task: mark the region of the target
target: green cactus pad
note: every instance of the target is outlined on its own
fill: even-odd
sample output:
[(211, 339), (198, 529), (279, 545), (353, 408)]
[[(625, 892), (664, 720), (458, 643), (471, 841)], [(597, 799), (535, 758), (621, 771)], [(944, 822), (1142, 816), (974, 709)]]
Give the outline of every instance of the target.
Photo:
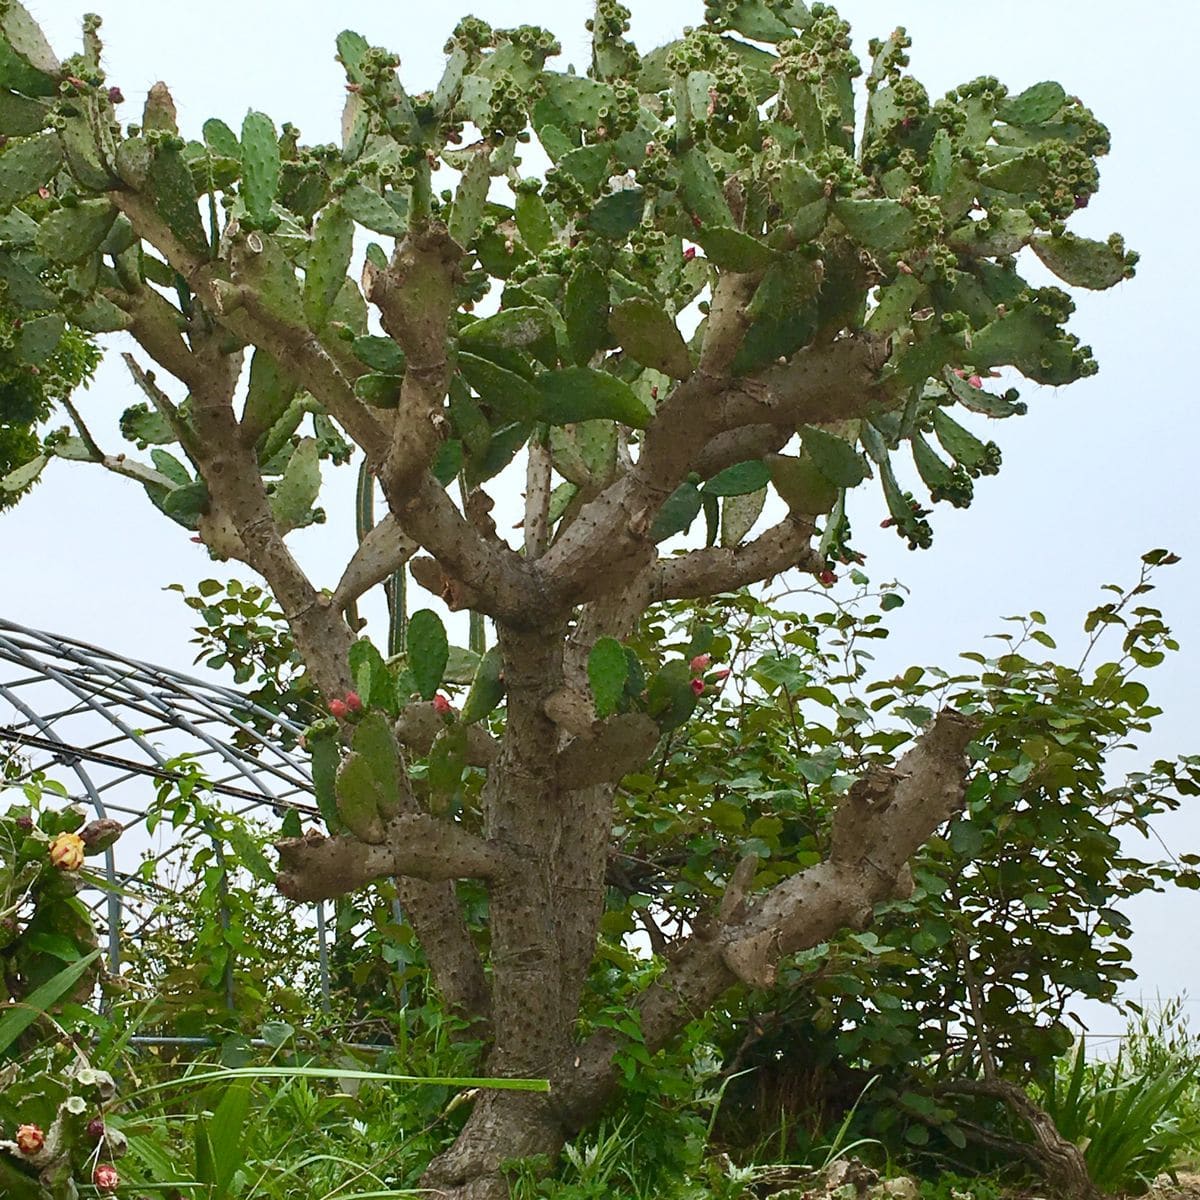
[(206, 120), (202, 128), (202, 132), (205, 143), (217, 154), (223, 157), (241, 161), (241, 145), (236, 134), (226, 123), (216, 118)]
[(1068, 232), (1060, 236), (1039, 236), (1030, 240), (1030, 246), (1043, 263), (1062, 280), (1073, 285), (1096, 290), (1103, 290), (1133, 276), (1138, 256), (1134, 253), (1127, 253), (1120, 238), (1115, 236), (1104, 242), (1083, 238)]
[(353, 749), (367, 764), (379, 787), (379, 813), (387, 820), (400, 812), (400, 752), (389, 718), (380, 711), (366, 712), (357, 725), (353, 737)]
[(809, 454), (796, 457), (773, 453), (764, 460), (769, 469), (773, 486), (794, 515), (810, 517), (829, 512), (837, 501), (839, 490)]
[(687, 532), (699, 514), (703, 505), (703, 498), (697, 486), (690, 481), (685, 481), (663, 502), (651, 526), (649, 537), (656, 543), (681, 533)]
[(647, 712), (657, 723), (664, 733), (683, 725), (691, 716), (695, 709), (697, 698), (691, 687), (691, 674), (687, 661), (673, 660), (664, 665), (661, 670), (652, 677), (647, 688)]
[(536, 386), (543, 399), (543, 418), (552, 424), (558, 424), (599, 419), (612, 419), (635, 428), (645, 428), (650, 422), (650, 413), (628, 384), (605, 372), (585, 367), (572, 367), (561, 370), (545, 372), (537, 377)]
[(551, 335), (553, 331), (551, 323), (546, 313), (539, 307), (518, 307), (501, 310), (493, 315), (472, 322), (460, 331), (459, 341), (462, 348), (471, 350), (484, 347), (496, 347), (507, 349), (529, 346)]
[(584, 222), (588, 228), (604, 237), (619, 241), (625, 238), (641, 223), (645, 207), (645, 193), (642, 188), (634, 187), (615, 191), (599, 200), (588, 213)]
[(454, 200), (448, 224), (449, 233), (456, 243), (465, 248), (471, 244), (478, 230), (484, 212), (491, 180), (491, 163), (489, 154), (477, 152), (461, 176)]
[(247, 442), (256, 442), (280, 419), (295, 395), (296, 383), (281, 371), (275, 359), (266, 351), (256, 349), (251, 360), (248, 388), (241, 423), (243, 435)]
[(408, 667), (412, 674), (419, 694), (424, 700), (432, 700), (442, 682), (449, 657), (449, 646), (445, 629), (440, 619), (432, 610), (422, 609), (413, 614), (409, 619), (407, 647), (408, 651)]
[(349, 665), (356, 689), (364, 705), (394, 713), (396, 709), (395, 681), (392, 673), (379, 651), (369, 639), (364, 637), (357, 640), (352, 644), (349, 654)]
[(614, 422), (598, 420), (580, 422), (565, 426), (555, 425), (549, 428), (549, 442), (554, 468), (566, 479), (579, 487), (592, 489), (607, 485), (615, 471), (617, 444), (617, 428)]
[(610, 320), (611, 329), (620, 343), (637, 361), (675, 379), (686, 379), (692, 372), (690, 355), (682, 336), (670, 316), (653, 300), (631, 299), (614, 308)]
[(722, 269), (738, 273), (748, 273), (766, 269), (776, 257), (775, 252), (768, 246), (750, 235), (732, 227), (714, 226), (701, 228), (695, 235), (695, 239), (711, 262)]
[(897, 250), (908, 244), (913, 229), (913, 217), (911, 212), (896, 200), (881, 198), (877, 199), (844, 199), (833, 203), (833, 213), (856, 242), (872, 251), (885, 252)]
[(145, 179), (145, 186), (157, 210), (173, 233), (195, 254), (207, 258), (210, 250), (208, 235), (201, 221), (197, 201), (197, 190), (191, 174), (180, 152), (170, 142), (157, 145), (149, 164)]
[(498, 706), (505, 693), (505, 686), (503, 678), (503, 657), (499, 646), (493, 646), (487, 650), (481, 658), (461, 713), (461, 720), (465, 726), (484, 719)]
[(16, 0), (8, 0), (0, 9), (0, 34), (17, 57), (35, 71), (52, 79), (60, 73), (60, 65), (43, 32), (26, 8)]
[(321, 480), (318, 447), (315, 438), (304, 438), (292, 454), (282, 477), (276, 485), (270, 499), (272, 514), (282, 534), (309, 523), (313, 507), (319, 495)]
[(22, 136), (38, 133), (46, 127), (49, 117), (49, 107), (41, 101), (9, 91), (0, 91), (0, 134), (8, 136)]
[(273, 237), (252, 233), (247, 240), (248, 245), (260, 246), (258, 253), (248, 252), (240, 257), (241, 275), (239, 282), (243, 281), (255, 288), (264, 307), (285, 323), (301, 328), (306, 326), (301, 286), (294, 267), (281, 243)]
[(553, 226), (549, 210), (540, 196), (534, 193), (522, 192), (517, 195), (515, 203), (515, 219), (523, 242), (531, 253), (538, 254), (553, 241)]
[(54, 133), (44, 133), (27, 139), (11, 142), (0, 155), (0, 212), (5, 211), (49, 182), (62, 163), (63, 155), (59, 139)]
[(628, 665), (624, 648), (619, 641), (610, 637), (602, 637), (595, 644), (589, 654), (587, 665), (587, 674), (597, 717), (603, 719), (615, 712), (624, 696), (628, 673)]
[(105, 239), (117, 215), (117, 209), (106, 200), (84, 201), (71, 208), (63, 208), (49, 214), (42, 220), (38, 236), (38, 248), (51, 259), (61, 263), (75, 263), (92, 254)]
[(184, 485), (191, 482), (191, 477), (187, 469), (175, 456), (160, 448), (156, 448), (151, 451), (151, 460), (156, 470), (176, 485)]
[(186, 528), (193, 529), (197, 528), (198, 518), (208, 509), (209, 499), (207, 487), (201, 479), (177, 487), (170, 491), (163, 501), (163, 511), (174, 520)]
[(741, 544), (759, 517), (765, 505), (767, 494), (767, 487), (762, 487), (756, 491), (741, 495), (728, 496), (723, 499), (721, 505), (720, 546), (727, 548), (734, 548)]
[(989, 215), (987, 222), (969, 222), (950, 233), (948, 242), (952, 249), (970, 255), (996, 257), (1015, 254), (1031, 239), (1035, 228), (1033, 220), (1023, 209), (1004, 209)]
[(242, 198), (248, 218), (247, 227), (270, 231), (278, 221), (271, 210), (279, 190), (281, 167), (281, 158), (276, 131), (272, 120), (263, 113), (252, 111), (244, 117), (241, 133), (242, 159)]
[(766, 464), (758, 460), (750, 460), (729, 467), (715, 475), (704, 484), (702, 489), (705, 494), (717, 497), (729, 497), (753, 494), (763, 489), (770, 480), (770, 472)]
[(504, 417), (521, 422), (538, 420), (543, 410), (543, 398), (537, 388), (527, 380), (487, 359), (460, 350), (458, 357), (459, 367), (464, 377), (484, 403)]
[(367, 761), (359, 754), (352, 751), (343, 758), (337, 771), (335, 785), (338, 816), (347, 829), (358, 839), (369, 844), (382, 844), (387, 834), (381, 807), (389, 802), (383, 793), (383, 789)]
[(997, 108), (997, 114), (1003, 121), (1019, 125), (1040, 125), (1057, 115), (1069, 100), (1064, 89), (1058, 82), (1046, 81), (1031, 86), (1016, 96), (1008, 97), (1001, 101)]
[(322, 214), (315, 231), (306, 261), (303, 300), (304, 311), (309, 327), (318, 332), (325, 324), (335, 300), (344, 283), (352, 254), (355, 222), (339, 203), (335, 203), (328, 206)]
[(340, 754), (336, 738), (327, 735), (310, 738), (314, 794), (319, 810), (331, 833), (337, 833), (342, 824), (336, 801), (336, 779), (340, 758)]
[(574, 362), (585, 367), (597, 351), (606, 344), (609, 306), (609, 286), (606, 272), (590, 261), (584, 261), (572, 272), (565, 289), (563, 304), (563, 315)]
[(403, 376), (381, 373), (373, 373), (361, 376), (355, 381), (354, 392), (356, 396), (371, 407), (382, 409), (394, 409), (398, 406), (403, 385)]
[(434, 813), (444, 813), (460, 787), (463, 771), (466, 766), (466, 756), (468, 743), (466, 726), (456, 723), (439, 731), (431, 748), (428, 761), (427, 781), (431, 792), (430, 805)]
[(405, 355), (398, 345), (390, 338), (376, 335), (364, 335), (355, 338), (352, 347), (355, 357), (373, 370), (387, 374), (402, 375), (405, 367)]
[(803, 453), (808, 456), (829, 482), (840, 488), (851, 488), (857, 486), (867, 476), (867, 468), (861, 456), (850, 443), (817, 427), (802, 425), (797, 430), (802, 439)]
[(378, 192), (359, 184), (354, 184), (343, 192), (340, 197), (343, 207), (358, 223), (375, 232), (398, 238), (403, 237), (408, 229), (407, 202), (397, 197), (397, 204), (392, 203)]
[(128, 328), (132, 322), (131, 316), (102, 296), (94, 296), (70, 310), (71, 322), (78, 327), (87, 331), (97, 333), (108, 333), (121, 331)]
[(66, 327), (65, 319), (61, 313), (52, 313), (23, 323), (17, 341), (17, 350), (20, 358), (23, 362), (36, 365), (45, 361), (55, 350), (58, 346)]

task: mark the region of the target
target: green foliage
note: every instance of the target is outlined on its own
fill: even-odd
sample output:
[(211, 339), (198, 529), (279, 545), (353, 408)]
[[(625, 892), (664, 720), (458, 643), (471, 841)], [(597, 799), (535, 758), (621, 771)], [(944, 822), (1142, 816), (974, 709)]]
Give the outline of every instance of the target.
[(1179, 1022), (1180, 1004), (1173, 1005), (1152, 1033), (1144, 1017), (1130, 1026), (1134, 1048), (1128, 1053), (1123, 1045), (1114, 1059), (1088, 1059), (1082, 1037), (1069, 1058), (1060, 1059), (1056, 1072), (1046, 1083), (1040, 1100), (1064, 1137), (1082, 1147), (1089, 1175), (1097, 1188), (1106, 1193), (1140, 1193), (1148, 1190), (1156, 1177), (1179, 1163), (1181, 1156), (1195, 1148), (1200, 1131), (1195, 1102), (1199, 1087), (1200, 1059), (1194, 1039), (1172, 1037), (1171, 1022)]
[[(462, 465), (471, 484), (502, 469), (541, 423), (612, 420), (636, 429), (648, 424), (647, 396), (660, 400), (691, 375), (694, 354), (679, 332), (679, 314), (696, 300), (704, 313), (721, 278), (742, 278), (748, 326), (734, 368), (750, 375), (846, 329), (890, 337), (879, 402), (859, 428), (809, 430), (806, 447), (837, 487), (857, 487), (869, 472), (851, 463), (859, 442), (873, 459), (893, 524), (914, 548), (933, 536), (918, 502), (900, 492), (889, 458), (907, 441), (933, 502), (971, 503), (970, 476), (995, 470), (999, 452), (944, 463), (927, 439), (957, 407), (996, 418), (1024, 411), (1011, 389), (1000, 396), (961, 382), (1009, 365), (1041, 383), (1064, 384), (1096, 369), (1088, 348), (1064, 330), (1074, 305), (1058, 288), (1031, 288), (1013, 262), (1026, 245), (1067, 284), (1106, 288), (1131, 275), (1136, 260), (1116, 235), (1102, 243), (1073, 235), (1066, 222), (1094, 194), (1109, 135), (1085, 106), (1052, 81), (1011, 97), (996, 79), (972, 80), (934, 101), (908, 73), (903, 31), (873, 45), (865, 117), (856, 128), (852, 81), (863, 73), (836, 12), (759, 1), (707, 6), (704, 23), (646, 56), (624, 37), (621, 6), (596, 16), (595, 78), (547, 67), (559, 44), (546, 32), (473, 30), (450, 39), (444, 77), (432, 97), (412, 98), (398, 81), (395, 58), (348, 30), (337, 41), (350, 88), (341, 148), (305, 145), (262, 112), (247, 113), (239, 136), (218, 120), (205, 122), (202, 143), (180, 138), (169, 93), (154, 91), (139, 134), (119, 135), (93, 29), (88, 68), (66, 77), (28, 14), (21, 16), (23, 53), (9, 47), (8, 142), (0, 155), (0, 270), (11, 304), (99, 330), (127, 324), (111, 283), (135, 295), (145, 279), (178, 291), (183, 318), (197, 302), (181, 279), (107, 202), (113, 164), (125, 187), (140, 189), (189, 255), (237, 262), (228, 302), (248, 283), (291, 337), (315, 336), (335, 361), (350, 341), (374, 372), (354, 372), (357, 395), (374, 408), (396, 406), (406, 364), (392, 340), (366, 334), (364, 297), (351, 277), (356, 227), (400, 239), (442, 219), (463, 253), (451, 332), (461, 348), (451, 389), (455, 435), (435, 473), (449, 483)], [(324, 457), (344, 461), (322, 404), (268, 379), (261, 349), (243, 423), (259, 442), (269, 487), (308, 415)], [(514, 151), (535, 138), (553, 163), (542, 179), (522, 172)], [(27, 429), (12, 439), (6, 474), (39, 452)], [(287, 529), (321, 519), (317, 503), (288, 505)], [(486, 132), (478, 148), (456, 149), (464, 121)], [(432, 168), (458, 175), (456, 186), (434, 195)], [(490, 195), (497, 175), (513, 184), (512, 206)], [(732, 504), (724, 538), (732, 546), (744, 505)], [(477, 320), (472, 309), (490, 293), (500, 308)], [(823, 495), (796, 510), (822, 514), (832, 506)], [(556, 505), (556, 523), (570, 522), (580, 506)], [(473, 398), (477, 420), (459, 428)]]
[[(1002, 1072), (1017, 1080), (1039, 1079), (1072, 1042), (1063, 1020), (1075, 994), (1111, 1001), (1129, 977), (1125, 901), (1144, 891), (1190, 880), (1196, 865), (1189, 854), (1176, 863), (1144, 861), (1121, 847), (1122, 830), (1144, 830), (1157, 814), (1200, 792), (1200, 761), (1159, 761), (1114, 787), (1104, 776), (1108, 752), (1144, 730), (1157, 713), (1138, 675), (1175, 646), (1158, 612), (1145, 603), (1152, 565), (1172, 557), (1149, 554), (1142, 578), (1087, 618), (1095, 648), (1105, 632), (1123, 639), (1116, 661), (1074, 668), (1029, 656), (1030, 648), (1054, 648), (1039, 613), (1016, 623), (999, 656), (965, 655), (971, 670), (911, 669), (895, 679), (866, 683), (870, 640), (885, 635), (880, 616), (848, 609), (781, 612), (747, 596), (669, 611), (649, 621), (635, 645), (650, 671), (663, 653), (687, 653), (697, 621), (727, 630), (712, 643), (713, 661), (729, 660), (734, 671), (715, 700), (706, 686), (692, 719), (665, 741), (657, 764), (624, 779), (617, 823), (636, 852), (620, 862), (622, 886), (612, 891), (603, 929), (610, 938), (628, 936), (649, 914), (657, 928), (688, 927), (716, 899), (735, 864), (749, 852), (760, 857), (756, 886), (764, 888), (825, 856), (831, 810), (856, 774), (892, 763), (935, 710), (951, 702), (982, 718), (965, 812), (931, 841), (913, 865), (916, 891), (879, 909), (870, 932), (845, 934), (788, 962), (773, 993), (744, 997), (716, 1019), (710, 1034), (753, 1073), (732, 1083), (721, 1129), (739, 1145), (766, 1135), (784, 1112), (799, 1127), (852, 1100), (869, 1076), (882, 1077), (863, 1103), (856, 1127), (900, 1152), (943, 1145), (961, 1157), (965, 1136), (956, 1121), (981, 1119), (970, 1104), (930, 1099), (971, 1054), (974, 1036), (985, 1036)], [(981, 986), (983, 1010), (975, 1015), (965, 988), (964, 960)]]

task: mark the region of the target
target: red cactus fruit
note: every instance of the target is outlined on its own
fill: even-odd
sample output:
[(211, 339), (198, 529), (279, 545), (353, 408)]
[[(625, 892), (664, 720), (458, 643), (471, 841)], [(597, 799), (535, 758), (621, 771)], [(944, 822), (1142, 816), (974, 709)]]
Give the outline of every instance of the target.
[(120, 1184), (119, 1174), (111, 1164), (101, 1163), (96, 1166), (93, 1173), (93, 1182), (98, 1190), (106, 1192), (115, 1191)]
[(42, 1149), (45, 1143), (45, 1135), (41, 1128), (34, 1124), (25, 1124), (18, 1127), (15, 1137), (15, 1141), (22, 1154), (33, 1155)]

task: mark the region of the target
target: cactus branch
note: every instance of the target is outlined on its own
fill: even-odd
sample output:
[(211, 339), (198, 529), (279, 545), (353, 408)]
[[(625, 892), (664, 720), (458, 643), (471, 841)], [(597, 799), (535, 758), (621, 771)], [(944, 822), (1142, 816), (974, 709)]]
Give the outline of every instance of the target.
[(395, 876), (406, 876), (434, 882), (467, 878), (494, 879), (514, 869), (515, 865), (499, 847), (468, 832), (464, 827), (421, 813), (400, 815), (388, 823), (386, 842), (374, 846), (350, 837), (327, 837), (316, 832), (277, 843), (281, 870), (276, 882), (280, 892), (293, 900), (311, 902), (345, 895), (375, 880)]
[(398, 569), (406, 563), (419, 548), (416, 542), (406, 536), (393, 515), (389, 514), (365, 535), (347, 566), (333, 594), (332, 604), (339, 611), (346, 608), (373, 587), (385, 581)]
[(803, 350), (786, 363), (745, 379), (721, 380), (699, 373), (680, 385), (660, 408), (647, 431), (637, 466), (589, 502), (536, 566), (558, 603), (578, 602), (622, 585), (644, 565), (653, 549), (647, 532), (661, 504), (686, 477), (711, 441), (746, 426), (794, 426), (797, 422), (822, 423), (863, 414), (875, 394), (877, 372), (883, 361), (883, 346), (866, 334)]
[(825, 567), (825, 559), (811, 545), (814, 529), (813, 523), (789, 516), (751, 542), (734, 548), (713, 547), (662, 560), (656, 565), (653, 594), (655, 600), (680, 599), (731, 591), (772, 577), (794, 567), (814, 574)]

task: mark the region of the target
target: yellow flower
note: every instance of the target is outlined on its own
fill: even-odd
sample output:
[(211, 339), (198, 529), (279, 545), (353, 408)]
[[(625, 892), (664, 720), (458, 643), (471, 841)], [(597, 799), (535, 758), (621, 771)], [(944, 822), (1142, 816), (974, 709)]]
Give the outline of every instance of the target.
[(49, 849), (50, 862), (58, 869), (68, 871), (78, 870), (83, 865), (85, 846), (83, 839), (74, 833), (61, 833), (51, 841)]

